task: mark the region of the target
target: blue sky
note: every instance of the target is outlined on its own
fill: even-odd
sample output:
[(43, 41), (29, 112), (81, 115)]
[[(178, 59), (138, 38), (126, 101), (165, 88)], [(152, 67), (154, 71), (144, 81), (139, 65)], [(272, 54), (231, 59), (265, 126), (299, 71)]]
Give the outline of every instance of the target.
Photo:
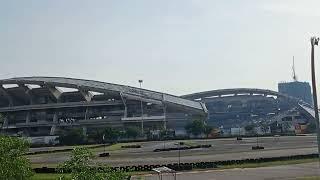
[[(320, 35), (319, 11), (320, 1), (314, 0), (305, 1), (301, 0), (152, 0), (30, 0), (23, 1), (15, 0), (0, 0), (0, 78), (6, 78), (24, 76), (62, 76), (97, 80), (134, 86), (138, 86), (138, 79), (144, 79), (144, 88), (180, 95), (200, 91), (224, 88), (236, 88), (240, 87), (263, 88), (277, 90), (277, 82), (282, 81), (291, 81), (291, 74), (292, 56), (295, 56), (298, 79), (302, 81), (310, 81), (310, 45), (309, 40), (312, 35)], [(315, 58), (320, 60), (320, 55)]]

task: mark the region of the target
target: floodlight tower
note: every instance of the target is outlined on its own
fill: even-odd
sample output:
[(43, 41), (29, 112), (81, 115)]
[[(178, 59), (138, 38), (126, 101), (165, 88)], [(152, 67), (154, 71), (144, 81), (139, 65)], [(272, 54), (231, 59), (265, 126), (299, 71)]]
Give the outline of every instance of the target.
[(145, 134), (144, 133), (144, 129), (143, 114), (143, 109), (142, 94), (142, 86), (143, 80), (140, 80), (138, 81), (140, 85), (140, 100), (141, 114), (141, 135)]
[(319, 161), (319, 166), (320, 164), (320, 139), (319, 122), (319, 115), (318, 108), (317, 93), (316, 82), (315, 75), (315, 71), (314, 54), (314, 46), (319, 44), (319, 38), (317, 37), (311, 37), (310, 41), (311, 43), (311, 69), (312, 83), (312, 87), (313, 99), (314, 105), (315, 119), (316, 123), (317, 141), (318, 145)]

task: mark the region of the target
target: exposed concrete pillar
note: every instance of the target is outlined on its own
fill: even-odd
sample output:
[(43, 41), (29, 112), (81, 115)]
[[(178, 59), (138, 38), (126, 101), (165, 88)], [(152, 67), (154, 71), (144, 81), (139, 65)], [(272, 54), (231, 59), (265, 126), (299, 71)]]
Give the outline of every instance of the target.
[(6, 126), (10, 125), (9, 124), (9, 119), (6, 115), (4, 118), (4, 120), (3, 124)]
[(167, 128), (167, 122), (166, 124), (167, 118), (167, 109), (166, 111), (167, 108), (165, 104), (163, 104), (164, 120), (163, 125), (164, 126), (164, 130), (168, 129)]
[(4, 94), (7, 99), (9, 103), (10, 108), (12, 105), (13, 107), (13, 100), (11, 96), (11, 95), (8, 94), (6, 90), (3, 86), (4, 85), (0, 85), (0, 93)]
[(128, 109), (127, 108), (125, 96), (124, 98), (121, 91), (120, 94), (122, 101), (124, 105), (124, 109), (125, 107), (124, 112), (124, 118), (128, 117), (127, 116)]
[(50, 131), (50, 135), (55, 135), (57, 127), (58, 121), (58, 115), (56, 111), (53, 116), (53, 125), (51, 127)]
[(94, 95), (90, 92), (86, 90), (84, 90), (80, 88), (79, 87), (79, 91), (88, 103), (89, 102), (90, 102), (93, 96)]
[(85, 120), (87, 120), (88, 116), (88, 111), (89, 111), (88, 107), (86, 107), (85, 112)]
[(4, 116), (3, 129), (5, 129), (9, 124), (9, 120), (7, 116), (6, 115)]
[(26, 117), (26, 124), (30, 124), (31, 117), (31, 113), (32, 112), (28, 111)]
[(53, 122), (55, 125), (58, 121), (58, 113), (56, 111), (53, 116)]
[(50, 135), (55, 135), (56, 129), (56, 125), (52, 125), (50, 131)]
[(46, 87), (56, 99), (58, 102), (62, 94), (62, 92), (54, 86), (46, 84), (44, 87)]
[(86, 126), (82, 126), (83, 134), (85, 137), (87, 134), (87, 127)]
[(18, 84), (19, 88), (23, 89), (23, 90), (29, 99), (29, 103), (32, 104), (33, 104), (33, 96), (32, 98), (31, 90), (27, 85), (23, 84)]

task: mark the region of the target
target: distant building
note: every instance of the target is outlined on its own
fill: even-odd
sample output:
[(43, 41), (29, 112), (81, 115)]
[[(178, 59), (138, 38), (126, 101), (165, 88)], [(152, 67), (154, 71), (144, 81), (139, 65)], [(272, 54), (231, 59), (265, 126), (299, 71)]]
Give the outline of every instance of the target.
[(312, 101), (311, 88), (308, 82), (304, 82), (294, 81), (292, 82), (286, 82), (278, 83), (278, 91), (281, 93), (286, 94), (290, 96), (295, 97), (304, 101), (307, 103), (312, 104)]

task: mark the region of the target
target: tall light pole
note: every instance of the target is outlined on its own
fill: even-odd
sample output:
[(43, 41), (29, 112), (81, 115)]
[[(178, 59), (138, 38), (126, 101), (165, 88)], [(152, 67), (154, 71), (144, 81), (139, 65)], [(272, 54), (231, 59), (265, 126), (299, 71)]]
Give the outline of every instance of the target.
[(182, 142), (177, 142), (179, 143), (175, 143), (175, 145), (178, 145), (178, 164), (180, 170), (180, 158), (181, 156), (180, 151)]
[(315, 37), (311, 37), (310, 41), (311, 43), (311, 68), (312, 84), (313, 102), (314, 106), (315, 116), (316, 126), (317, 136), (319, 160), (319, 166), (320, 164), (320, 138), (319, 121), (318, 105), (317, 98), (317, 93), (316, 84), (315, 71), (314, 54), (314, 46), (319, 44), (319, 38)]
[(140, 100), (141, 114), (141, 135), (144, 135), (144, 129), (143, 114), (143, 109), (142, 94), (142, 86), (143, 80), (140, 80), (138, 81), (140, 85)]

